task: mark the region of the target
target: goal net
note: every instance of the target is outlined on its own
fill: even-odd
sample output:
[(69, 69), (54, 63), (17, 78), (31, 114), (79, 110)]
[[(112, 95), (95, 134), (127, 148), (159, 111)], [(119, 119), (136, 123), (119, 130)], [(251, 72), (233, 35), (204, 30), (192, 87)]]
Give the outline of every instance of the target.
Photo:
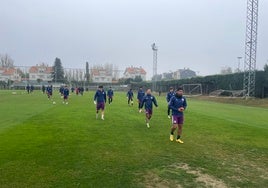
[(186, 95), (195, 95), (197, 96), (202, 95), (202, 85), (200, 84), (184, 84), (182, 85), (183, 89), (183, 93)]

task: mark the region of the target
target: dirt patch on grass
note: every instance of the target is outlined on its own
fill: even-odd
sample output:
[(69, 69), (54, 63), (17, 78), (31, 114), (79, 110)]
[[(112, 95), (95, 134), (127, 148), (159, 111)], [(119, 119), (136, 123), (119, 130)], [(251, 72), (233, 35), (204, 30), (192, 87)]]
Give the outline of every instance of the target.
[(188, 187), (198, 187), (227, 188), (227, 186), (223, 181), (219, 180), (213, 176), (203, 173), (202, 173), (201, 169), (196, 169), (191, 167), (187, 164), (183, 163), (178, 163), (180, 164), (175, 164), (163, 167), (161, 167), (157, 169), (153, 169), (149, 172), (146, 172), (146, 173), (142, 175), (144, 180), (140, 181), (139, 181), (141, 185), (147, 188), (166, 188), (173, 187), (180, 188), (185, 186)]
[(171, 165), (175, 168), (176, 168), (180, 169), (185, 170), (186, 173), (195, 175), (197, 176), (195, 180), (197, 182), (204, 183), (206, 187), (210, 187), (225, 188), (227, 187), (224, 182), (221, 181), (212, 176), (207, 174), (203, 174), (199, 169), (196, 169), (190, 168), (188, 164), (183, 163), (181, 164)]
[[(174, 185), (172, 186), (170, 181), (167, 180), (160, 177), (156, 174), (152, 172), (148, 172), (148, 173), (144, 175), (144, 180), (143, 185), (147, 188), (167, 188), (174, 187)], [(181, 188), (181, 186), (179, 185), (175, 185), (176, 188)]]

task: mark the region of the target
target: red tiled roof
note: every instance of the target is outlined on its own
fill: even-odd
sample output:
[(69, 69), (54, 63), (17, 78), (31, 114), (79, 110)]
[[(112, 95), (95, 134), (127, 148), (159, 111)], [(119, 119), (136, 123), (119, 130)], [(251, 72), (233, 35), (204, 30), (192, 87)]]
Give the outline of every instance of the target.
[(124, 75), (125, 73), (134, 74), (146, 74), (146, 72), (141, 66), (140, 68), (136, 67), (130, 67), (126, 68)]
[(52, 72), (53, 70), (53, 68), (51, 67), (45, 66), (47, 65), (41, 64), (43, 65), (32, 66), (29, 71), (29, 73), (38, 73), (38, 70), (42, 68), (43, 70), (44, 68), (44, 73), (47, 73), (48, 74)]
[(91, 72), (92, 76), (99, 76), (102, 74), (99, 72), (104, 72), (104, 75), (107, 76), (111, 76), (108, 71), (107, 71), (104, 69), (92, 69)]
[(16, 71), (16, 69), (14, 68), (5, 68), (3, 73), (1, 74), (6, 75), (13, 75)]

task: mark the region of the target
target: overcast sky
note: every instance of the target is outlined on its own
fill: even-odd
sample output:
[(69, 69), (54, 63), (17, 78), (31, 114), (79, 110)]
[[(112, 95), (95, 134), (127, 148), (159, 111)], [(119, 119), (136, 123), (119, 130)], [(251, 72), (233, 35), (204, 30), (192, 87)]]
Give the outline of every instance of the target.
[[(141, 66), (148, 72), (148, 80), (152, 75), (152, 53), (151, 44), (155, 42), (158, 47), (158, 73), (173, 71), (177, 69), (190, 68), (202, 76), (219, 73), (222, 68), (227, 66), (235, 69), (239, 66), (237, 56), (242, 56), (240, 68), (243, 69), (246, 19), (246, 6), (247, 0), (0, 0), (0, 54), (9, 54), (18, 66), (30, 66), (42, 63), (53, 65), (56, 56), (61, 59), (64, 68), (84, 68), (87, 60), (90, 65), (110, 63), (117, 65), (121, 71), (128, 66)], [(257, 68), (261, 70), (268, 59), (268, 0), (259, 0), (259, 17), (257, 63)]]

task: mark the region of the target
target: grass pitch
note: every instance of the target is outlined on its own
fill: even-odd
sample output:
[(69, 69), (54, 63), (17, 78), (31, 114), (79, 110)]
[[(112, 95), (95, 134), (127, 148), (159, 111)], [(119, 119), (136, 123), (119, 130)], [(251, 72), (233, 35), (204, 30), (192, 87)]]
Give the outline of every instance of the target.
[(71, 95), (68, 105), (62, 104), (62, 100), (58, 94), (54, 94), (55, 106), (39, 90), (30, 95), (20, 91), (0, 91), (0, 188), (13, 187), (266, 187), (268, 183), (268, 109), (264, 108), (240, 105), (226, 104), (203, 100), (188, 98), (188, 107), (185, 113), (185, 122), (182, 139), (186, 143), (180, 144), (169, 141), (170, 121), (167, 117), (167, 106), (164, 96), (156, 96), (160, 107), (154, 111), (150, 130), (146, 127), (144, 113), (138, 113), (137, 103), (132, 107), (127, 105), (125, 93), (115, 92), (115, 97), (112, 105), (106, 105), (105, 121), (95, 118), (95, 107), (93, 103), (93, 92), (88, 92), (81, 96)]

